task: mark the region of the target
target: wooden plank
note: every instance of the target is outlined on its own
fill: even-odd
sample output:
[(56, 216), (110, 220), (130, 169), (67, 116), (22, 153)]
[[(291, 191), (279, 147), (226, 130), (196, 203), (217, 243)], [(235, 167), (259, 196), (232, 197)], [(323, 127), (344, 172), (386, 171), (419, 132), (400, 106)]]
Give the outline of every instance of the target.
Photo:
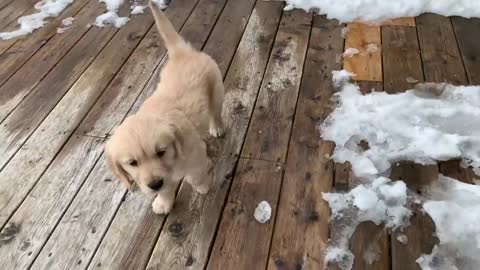
[(478, 45), (478, 36), (480, 36), (480, 19), (474, 18), (469, 19), (458, 17), (452, 17), (451, 20), (455, 31), (458, 44), (463, 61), (470, 84), (475, 85), (480, 85), (480, 48)]
[(1, 10), (12, 2), (14, 1), (12, 0), (1, 0), (0, 3), (0, 10)]
[[(459, 51), (453, 27), (449, 18), (433, 14), (425, 14), (417, 18), (417, 26), (422, 56), (424, 73), (426, 81), (433, 82), (445, 82), (457, 85), (466, 85), (468, 82), (461, 56)], [(471, 183), (473, 182), (473, 172), (465, 169), (461, 168), (459, 163), (454, 161), (439, 162), (441, 173), (454, 178)]]
[(258, 97), (242, 152), (242, 157), (265, 160), (284, 162), (287, 154), (287, 147), (290, 136), (290, 132), (295, 111), (305, 55), (307, 49), (311, 22), (312, 18), (301, 11), (292, 11), (284, 14), (280, 26), (266, 73), (262, 83), (262, 87)]
[[(226, 205), (214, 245), (207, 269), (257, 269), (265, 267), (267, 262), (270, 243), (273, 230), (273, 220), (265, 226), (259, 226), (253, 217), (253, 213), (258, 203), (263, 200), (267, 200), (275, 211), (280, 190), (282, 171), (282, 167), (288, 147), (289, 132), (291, 128), (308, 40), (310, 32), (311, 16), (301, 11), (294, 11), (283, 15), (260, 91), (254, 110), (241, 156), (245, 156), (245, 152), (256, 154), (261, 154), (264, 149), (259, 142), (271, 143), (284, 158), (276, 160), (280, 163), (270, 162), (268, 156), (262, 161), (240, 161), (239, 169), (234, 176), (235, 180)], [(278, 132), (260, 132), (256, 127), (263, 126), (269, 130), (274, 129)], [(285, 78), (291, 78), (287, 86), (281, 81)], [(274, 15), (281, 16), (281, 9), (277, 9)], [(275, 121), (280, 125), (269, 125)], [(275, 212), (271, 217), (274, 221)], [(274, 117), (264, 117), (264, 114)], [(293, 75), (293, 71), (298, 75)]]
[(452, 25), (449, 18), (434, 14), (423, 14), (417, 18), (417, 26), (418, 36), (421, 52), (425, 80), (429, 82), (445, 82), (456, 85), (463, 85), (467, 84), (467, 79), (464, 67), (461, 59)]
[(383, 26), (382, 29), (383, 66), (384, 80), (384, 88), (386, 92), (391, 93), (402, 92), (405, 90), (412, 88), (412, 84), (407, 81), (408, 76), (420, 82), (423, 81), (423, 75), (421, 59), (419, 52), (420, 51), (417, 36), (416, 29), (411, 27), (395, 26)]
[[(430, 254), (437, 241), (434, 235), (434, 224), (430, 217), (424, 213), (420, 205), (414, 205), (413, 215), (410, 219), (410, 225), (402, 231), (393, 233), (391, 238), (392, 258), (392, 270), (409, 269), (421, 269), (415, 261), (423, 254)], [(434, 165), (430, 166), (423, 166), (409, 162), (403, 162), (392, 168), (391, 180), (402, 180), (407, 184), (408, 188), (420, 194), (422, 188), (437, 180), (438, 176), (438, 166)], [(405, 235), (408, 240), (408, 246), (397, 240), (399, 234)]]
[(358, 23), (353, 23), (348, 25), (349, 32), (348, 30), (345, 42), (345, 49), (352, 48), (358, 49), (359, 53), (351, 57), (344, 57), (344, 69), (357, 74), (354, 78), (355, 80), (374, 81), (382, 81), (381, 41), (381, 34), (379, 26), (370, 25)]
[[(19, 40), (18, 39), (0, 42), (0, 54), (2, 54), (2, 49), (8, 49), (3, 45), (14, 44), (0, 56), (0, 85), (3, 85), (15, 72), (19, 71), (19, 73), (8, 86), (2, 88), (2, 94), (0, 97), (3, 102), (7, 101), (14, 96), (18, 96), (19, 89), (15, 85), (19, 84), (20, 79), (31, 81), (32, 84), (37, 83), (78, 41), (89, 30), (84, 25), (94, 21), (102, 4), (95, 1), (78, 1), (68, 8), (58, 17), (54, 21), (50, 22), (45, 26), (27, 37)], [(71, 30), (67, 33), (60, 35), (56, 35), (56, 29), (61, 25), (61, 21), (70, 16), (79, 16), (74, 25), (79, 25)], [(4, 115), (12, 109), (8, 107), (1, 110), (5, 111), (0, 114), (0, 119), (4, 119)], [(29, 88), (17, 98), (19, 100), (27, 94)], [(42, 63), (42, 69), (38, 69), (39, 63)], [(16, 105), (9, 102), (10, 106)], [(36, 67), (37, 71), (32, 67)]]
[(9, 223), (21, 228), (12, 240), (6, 243), (0, 243), (0, 263), (3, 269), (27, 269), (34, 259), (38, 254), (61, 217), (68, 207), (71, 200), (79, 190), (102, 151), (101, 144), (103, 140), (90, 137), (86, 137), (74, 136), (65, 146), (34, 188), (29, 196), (25, 200), (9, 221)]
[[(276, 168), (280, 165), (270, 161), (266, 161), (246, 159), (241, 158), (239, 162), (226, 206), (223, 213), (223, 216), (208, 265), (207, 269), (263, 269), (267, 263), (271, 237), (273, 230), (278, 199), (283, 174), (283, 170)], [(272, 209), (271, 219), (265, 223), (261, 224), (255, 220), (254, 215), (255, 209), (260, 201), (266, 201), (271, 205)]]
[[(50, 19), (45, 26), (24, 37), (21, 37), (8, 40), (0, 40), (0, 59), (2, 59), (2, 54), (23, 54), (30, 51), (35, 51), (49, 40), (50, 38), (56, 34), (57, 27), (61, 26), (62, 20), (68, 17), (77, 16), (80, 9), (86, 6), (89, 0), (82, 0), (80, 1), (75, 1), (64, 10), (58, 17)], [(19, 28), (17, 21), (14, 20), (1, 31), (13, 31)], [(33, 2), (30, 8), (22, 15), (27, 15), (38, 12), (33, 6)], [(7, 52), (13, 45), (18, 43), (25, 43), (25, 46), (16, 47), (16, 50), (11, 50)], [(31, 41), (36, 40), (35, 43)], [(79, 22), (75, 22), (76, 25)]]
[[(370, 222), (364, 222), (357, 227), (350, 241), (350, 248), (355, 257), (353, 269), (357, 270), (390, 270), (390, 251), (389, 234), (383, 225), (378, 226)], [(335, 188), (340, 185), (340, 187), (344, 187), (345, 183), (347, 184), (348, 188), (341, 191), (347, 191), (352, 189), (361, 183), (353, 174), (351, 171), (350, 166), (344, 164), (340, 164), (341, 171), (337, 174), (337, 168), (338, 164), (335, 164)], [(375, 91), (383, 91), (383, 86), (381, 82), (363, 81), (358, 82), (358, 84), (362, 93), (365, 94)], [(332, 232), (337, 224), (331, 224)], [(369, 254), (375, 254), (374, 257), (367, 255)], [(347, 173), (342, 170), (348, 169)]]
[[(41, 81), (46, 79), (46, 75), (50, 72), (58, 71), (58, 65), (68, 65), (64, 62), (69, 59), (74, 52), (78, 51), (80, 44), (86, 44), (90, 46), (89, 50), (84, 48), (85, 57), (81, 59), (76, 59), (74, 64), (68, 63), (69, 67), (62, 70), (62, 76), (67, 77), (65, 74), (73, 73), (72, 70), (78, 70), (80, 74), (89, 64), (118, 29), (112, 28), (100, 29), (95, 27), (91, 29), (81, 27), (69, 34), (58, 35), (51, 39), (44, 48), (42, 43), (48, 39), (39, 40), (40, 33), (32, 38), (28, 38), (18, 42), (9, 50), (12, 54), (7, 53), (2, 56), (3, 60), (1, 65), (2, 69), (0, 72), (0, 100), (1, 104), (0, 118), (0, 122), (4, 120), (24, 99), (28, 95), (35, 89)], [(85, 24), (93, 20), (101, 7), (99, 3), (94, 1), (79, 12), (82, 17), (76, 22)], [(98, 42), (98, 46), (91, 46), (93, 37)], [(56, 28), (51, 29), (53, 36)], [(42, 68), (38, 68), (39, 63), (42, 63)], [(40, 47), (41, 48), (36, 54), (32, 56)], [(74, 79), (76, 74), (71, 74)], [(86, 64), (82, 65), (82, 59)], [(80, 42), (77, 41), (82, 38)]]
[[(85, 268), (88, 264), (105, 233), (125, 192), (125, 188), (121, 184), (117, 185), (117, 181), (107, 181), (115, 183), (113, 186), (97, 179), (113, 179), (103, 159), (96, 166), (84, 185), (75, 198), (68, 198), (69, 201), (73, 201), (59, 225), (44, 241), (48, 241), (35, 261), (33, 267), (35, 269), (68, 269)], [(69, 92), (67, 96), (73, 92), (90, 93), (84, 89), (104, 89), (115, 73), (105, 74), (115, 69), (115, 63), (108, 53), (101, 61), (109, 64), (104, 67), (98, 66), (85, 74)], [(167, 12), (167, 16), (174, 17), (173, 23), (178, 27), (185, 21), (196, 3), (196, 1), (181, 1), (171, 5)], [(146, 48), (153, 40), (145, 38), (135, 51), (127, 65), (121, 70), (133, 70), (128, 66), (137, 65), (139, 59), (144, 59), (153, 55), (153, 51), (160, 50), (153, 47)], [(78, 105), (83, 112), (75, 115), (79, 120), (70, 127), (66, 124), (70, 134), (91, 105), (84, 108)], [(117, 44), (127, 47), (128, 43), (126, 40), (131, 32), (127, 31), (125, 37), (111, 40)], [(71, 106), (72, 98), (63, 100), (65, 107)], [(76, 220), (77, 213), (81, 213), (81, 221), (72, 223), (71, 219)], [(62, 116), (57, 115), (53, 121), (62, 120)], [(123, 54), (118, 49), (107, 50)], [(144, 27), (146, 31), (151, 24), (147, 23)], [(92, 85), (85, 87), (87, 81)], [(113, 54), (117, 58), (124, 58), (117, 55)], [(87, 102), (93, 105), (94, 100)], [(61, 139), (67, 140), (68, 136)], [(143, 63), (148, 64), (148, 60)], [(143, 21), (145, 25), (145, 17)]]
[[(208, 42), (203, 50), (213, 58), (217, 63), (224, 77), (226, 73), (240, 41), (241, 34), (245, 30), (250, 14), (248, 11), (252, 9), (253, 3), (256, 1), (249, 0), (244, 1), (237, 1), (240, 3), (233, 3), (229, 2), (222, 15), (218, 20), (214, 29)], [(222, 50), (218, 49), (219, 44), (222, 44)], [(234, 10), (230, 6), (237, 6)]]
[[(95, 254), (95, 256), (89, 266), (89, 269), (145, 269), (145, 268), (164, 222), (165, 216), (155, 215), (151, 210), (151, 202), (140, 192), (136, 192), (129, 195), (126, 201), (121, 204), (119, 209), (103, 240)], [(179, 33), (185, 38), (190, 41), (195, 40), (191, 44), (200, 50), (203, 46), (215, 22), (226, 2), (227, 1), (220, 1), (200, 0), (196, 7)], [(145, 99), (151, 95), (156, 88), (157, 84), (158, 72), (164, 62), (156, 70), (132, 108), (129, 113), (136, 112)], [(102, 128), (109, 131), (110, 123), (106, 122), (107, 124)], [(115, 105), (108, 108), (117, 109)], [(124, 110), (116, 112), (121, 114)], [(129, 92), (131, 89), (124, 89)]]
[(3, 32), (5, 27), (16, 20), (18, 17), (26, 15), (33, 13), (35, 9), (33, 7), (36, 1), (28, 0), (16, 0), (18, 1), (13, 1), (0, 10), (0, 31)]
[(334, 92), (334, 88), (331, 82), (331, 71), (340, 69), (341, 65), (336, 62), (336, 55), (343, 52), (343, 39), (341, 35), (342, 25), (333, 20), (328, 20), (322, 16), (315, 16), (305, 62), (305, 67), (299, 94), (298, 103), (289, 146), (284, 177), (272, 243), (268, 263), (268, 269), (323, 269), (325, 248), (329, 235), (329, 208), (327, 203), (321, 199), (321, 193), (331, 191), (333, 180), (333, 162), (325, 157), (333, 151), (333, 144), (322, 140), (318, 134), (318, 126), (329, 114), (333, 108), (330, 103), (330, 99)]
[[(279, 21), (279, 16), (271, 16), (271, 9), (281, 10), (282, 3), (270, 3), (259, 1), (251, 12), (255, 1), (250, 1), (250, 6), (243, 6), (246, 1), (229, 1), (224, 9), (232, 9), (239, 13), (251, 15), (244, 34), (228, 72), (225, 81), (226, 95), (224, 104), (223, 119), (228, 130), (223, 141), (215, 140), (211, 146), (214, 150), (213, 158), (220, 158), (215, 163), (214, 180), (217, 185), (206, 195), (200, 195), (193, 191), (189, 185), (182, 185), (176, 200), (176, 205), (168, 217), (150, 260), (148, 267), (153, 269), (165, 267), (171, 269), (184, 269), (186, 265), (193, 269), (201, 269), (206, 265), (211, 244), (213, 240), (218, 222), (238, 159), (249, 121), (265, 69), (277, 26)], [(243, 30), (237, 32), (236, 37), (241, 37)], [(226, 16), (231, 17), (232, 11), (226, 11)], [(213, 34), (223, 35), (221, 31), (214, 31)], [(216, 42), (218, 36), (208, 41)], [(237, 20), (228, 25), (239, 24)], [(226, 27), (217, 23), (216, 27)], [(223, 31), (232, 31), (227, 27)], [(219, 47), (219, 51), (223, 51), (223, 47)], [(226, 21), (226, 18), (218, 21)]]
[(416, 22), (414, 17), (403, 17), (399, 18), (393, 19), (382, 23), (382, 25), (399, 26), (407, 26), (414, 27), (416, 26)]
[[(408, 84), (404, 78), (411, 77), (423, 82), (423, 76), (421, 58), (418, 48), (419, 47), (415, 28), (398, 26), (387, 26), (382, 28), (382, 44), (384, 44), (384, 52), (383, 56), (384, 68), (384, 88), (386, 92), (391, 93), (401, 92), (409, 88)], [(392, 260), (392, 269), (420, 269), (415, 260), (423, 253), (430, 253), (434, 243), (433, 234), (433, 225), (429, 217), (423, 214), (418, 206), (414, 211), (414, 215), (410, 218), (411, 225), (401, 233), (406, 235), (408, 239), (408, 246), (401, 243), (396, 239), (399, 232), (393, 233), (391, 238)], [(402, 163), (393, 167), (390, 178), (394, 180), (403, 180), (411, 190), (419, 192), (420, 188), (437, 179), (438, 173), (438, 166), (422, 166), (410, 163)]]
[[(0, 212), (0, 224), (4, 223), (6, 219), (26, 195), (41, 174), (76, 128), (109, 83), (117, 70), (121, 67), (127, 57), (139, 42), (139, 37), (144, 34), (149, 27), (145, 22), (146, 18), (140, 18), (137, 20), (133, 20), (120, 31), (100, 54), (81, 77), (62, 99), (58, 105), (50, 113), (45, 107), (39, 108), (25, 108), (25, 110), (34, 110), (36, 116), (30, 116), (33, 122), (20, 123), (14, 122), (15, 117), (11, 122), (17, 125), (17, 129), (11, 132), (6, 125), (0, 126), (0, 135), (10, 139), (15, 138), (25, 141), (28, 136), (33, 133), (31, 137), (23, 146), (20, 142), (16, 144), (20, 150), (0, 173), (0, 182), (10, 184), (0, 186), (0, 192), (4, 192), (5, 200)], [(40, 84), (42, 96), (36, 97), (46, 100), (44, 104), (55, 97), (52, 92), (52, 87), (60, 88), (58, 91), (68, 91), (60, 87), (70, 87), (57, 82), (54, 86), (54, 80), (63, 77), (60, 69), (54, 78), (48, 79)], [(93, 36), (85, 42), (81, 42), (69, 61), (70, 65), (82, 57), (88, 57), (87, 50), (95, 46), (90, 46)], [(144, 57), (154, 49), (146, 49), (145, 41), (140, 49)], [(40, 125), (38, 129), (27, 129), (21, 124), (30, 125)], [(28, 117), (28, 111), (24, 111), (26, 116), (11, 114), (21, 119)], [(40, 124), (43, 118), (37, 118), (40, 113), (49, 116)], [(31, 106), (39, 106), (33, 98)], [(7, 159), (5, 152), (1, 157), (3, 161)], [(18, 190), (8, 189), (8, 186), (18, 188)], [(137, 60), (129, 65), (137, 66)], [(121, 48), (116, 48), (118, 44), (122, 44)], [(135, 38), (131, 37), (137, 34), (141, 34)], [(149, 23), (154, 23), (152, 18)], [(9, 123), (9, 117), (5, 123)], [(46, 146), (45, 142), (50, 142)]]
[[(5, 165), (9, 159), (23, 144), (81, 75), (85, 78), (79, 82), (83, 84), (82, 90), (98, 91), (94, 83), (108, 84), (114, 75), (137, 45), (153, 21), (150, 17), (137, 17), (131, 21), (114, 36), (118, 29), (110, 28), (101, 29), (93, 27), (69, 52), (23, 101), (5, 120), (0, 128), (0, 140), (4, 142), (0, 147), (1, 154), (0, 159), (0, 167)], [(24, 87), (23, 83), (14, 87)], [(92, 47), (92, 42), (99, 45)], [(81, 74), (88, 68), (84, 76)], [(90, 74), (95, 77), (89, 78)]]

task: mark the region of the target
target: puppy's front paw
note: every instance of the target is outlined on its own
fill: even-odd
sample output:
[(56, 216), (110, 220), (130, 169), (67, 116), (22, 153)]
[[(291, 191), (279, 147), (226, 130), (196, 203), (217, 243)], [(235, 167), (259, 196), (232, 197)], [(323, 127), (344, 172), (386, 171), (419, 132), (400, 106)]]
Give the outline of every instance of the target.
[(162, 215), (168, 214), (172, 209), (173, 207), (173, 201), (165, 200), (157, 196), (153, 202), (152, 205), (152, 209), (155, 214)]

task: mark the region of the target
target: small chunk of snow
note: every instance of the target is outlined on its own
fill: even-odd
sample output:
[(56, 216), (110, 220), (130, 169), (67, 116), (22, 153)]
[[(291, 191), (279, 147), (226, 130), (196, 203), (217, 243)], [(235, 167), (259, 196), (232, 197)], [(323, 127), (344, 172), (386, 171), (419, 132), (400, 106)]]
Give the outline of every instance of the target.
[(146, 6), (135, 5), (137, 6), (131, 6), (131, 13), (132, 15), (143, 14), (144, 12), (144, 8), (145, 10)]
[(406, 80), (408, 83), (417, 83), (418, 81), (418, 80), (411, 77), (407, 77)]
[(367, 51), (369, 54), (373, 54), (373, 53), (377, 52), (378, 48), (378, 47), (375, 43), (371, 43), (367, 45)]
[(355, 48), (348, 48), (344, 51), (343, 56), (344, 57), (352, 57), (360, 52), (359, 51), (359, 50)]
[(119, 17), (117, 13), (114, 11), (107, 11), (107, 12), (101, 15), (96, 18), (95, 25), (99, 27), (105, 27), (109, 25), (112, 25), (118, 28), (119, 28), (126, 24), (130, 19), (127, 17)]
[(170, 1), (171, 0), (152, 0), (152, 2), (156, 4), (159, 8), (163, 10), (164, 9), (166, 9)]
[(263, 223), (267, 222), (271, 217), (271, 213), (272, 211), (271, 207), (268, 202), (264, 201), (263, 201), (259, 203), (255, 210), (254, 215), (255, 218), (258, 222)]
[(403, 234), (399, 234), (396, 239), (401, 243), (405, 245), (408, 243), (408, 238), (407, 236)]
[(67, 26), (72, 25), (72, 24), (75, 19), (73, 17), (70, 17), (66, 18), (62, 20), (62, 24), (63, 26)]
[(332, 71), (332, 79), (333, 83), (336, 88), (340, 87), (352, 77), (355, 77), (356, 75), (356, 74), (349, 72), (345, 70), (342, 70), (338, 71)]

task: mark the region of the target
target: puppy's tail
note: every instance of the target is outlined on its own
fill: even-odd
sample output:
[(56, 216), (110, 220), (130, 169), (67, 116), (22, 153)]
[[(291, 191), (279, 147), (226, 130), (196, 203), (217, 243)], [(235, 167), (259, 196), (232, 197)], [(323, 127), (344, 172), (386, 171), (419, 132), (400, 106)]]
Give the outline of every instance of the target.
[(150, 8), (155, 19), (156, 25), (161, 36), (164, 42), (166, 47), (170, 54), (174, 54), (179, 51), (191, 49), (190, 45), (178, 34), (171, 23), (159, 7), (151, 0), (149, 3)]

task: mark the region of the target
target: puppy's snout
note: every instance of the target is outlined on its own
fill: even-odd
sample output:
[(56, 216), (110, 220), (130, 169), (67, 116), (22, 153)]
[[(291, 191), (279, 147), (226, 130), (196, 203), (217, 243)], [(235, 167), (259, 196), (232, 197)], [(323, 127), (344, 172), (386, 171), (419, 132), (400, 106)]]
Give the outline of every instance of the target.
[(157, 191), (161, 189), (164, 183), (163, 178), (154, 178), (148, 185), (149, 188), (155, 191)]

